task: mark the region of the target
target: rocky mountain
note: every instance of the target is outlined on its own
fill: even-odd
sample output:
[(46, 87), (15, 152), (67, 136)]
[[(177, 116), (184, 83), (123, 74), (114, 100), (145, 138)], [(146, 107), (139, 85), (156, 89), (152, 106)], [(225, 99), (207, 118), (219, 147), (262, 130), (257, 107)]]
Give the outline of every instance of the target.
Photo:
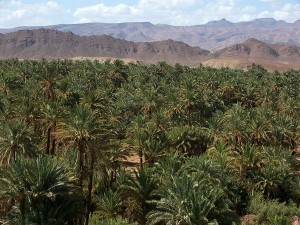
[(151, 42), (137, 42), (137, 43), (111, 37), (106, 35), (98, 36), (79, 36), (69, 32), (63, 32), (55, 30), (41, 29), (34, 30), (23, 30), (0, 35), (0, 59), (14, 58), (29, 59), (36, 59), (45, 58), (49, 59), (60, 58), (89, 57), (98, 57), (119, 58), (123, 59), (128, 58), (139, 61), (152, 62), (165, 61), (171, 63), (179, 61), (178, 62), (190, 65), (197, 64), (201, 61), (208, 59), (209, 51), (196, 47), (192, 47), (182, 42), (170, 40)]
[[(57, 30), (67, 32), (72, 32), (75, 34), (82, 36), (101, 35), (105, 34), (117, 38), (137, 42), (148, 42), (159, 41), (168, 39), (172, 39), (176, 41), (181, 41), (192, 46), (198, 46), (204, 49), (213, 50), (217, 50), (239, 43), (243, 42), (250, 38), (254, 38), (270, 44), (291, 45), (296, 45), (300, 46), (300, 20), (293, 23), (288, 23), (284, 21), (278, 21), (271, 18), (266, 18), (264, 19), (257, 19), (252, 21), (233, 23), (224, 19), (217, 21), (212, 21), (202, 25), (190, 26), (174, 26), (161, 24), (155, 25), (148, 22), (130, 23), (97, 23), (75, 24), (66, 24), (46, 26), (44, 28)], [(18, 27), (11, 29), (0, 29), (0, 33), (7, 33), (25, 29), (37, 29), (42, 27)]]
[(240, 44), (235, 44), (220, 50), (214, 52), (210, 54), (211, 59), (203, 62), (204, 65), (209, 66), (220, 68), (221, 67), (242, 68), (242, 69), (246, 68), (253, 63), (259, 64), (269, 69), (285, 70), (292, 69), (300, 69), (300, 47), (293, 45), (280, 45), (268, 44), (259, 40), (251, 38)]
[(288, 64), (295, 63), (300, 65), (300, 47), (293, 45), (278, 45), (268, 44), (263, 42), (252, 38), (242, 43), (233, 45), (217, 51), (212, 54), (216, 57), (214, 58), (225, 59), (232, 59), (247, 60), (258, 63), (265, 62), (280, 62)]
[(210, 51), (195, 47), (190, 46), (182, 42), (172, 40), (168, 40), (152, 42), (133, 42), (120, 39), (105, 35), (97, 36), (80, 36), (72, 33), (46, 29), (41, 28), (32, 30), (23, 30), (5, 34), (0, 34), (0, 59), (14, 58), (27, 59), (39, 59), (43, 58), (50, 59), (54, 59), (58, 58), (65, 59), (78, 59), (82, 58), (101, 59), (112, 59), (116, 58), (143, 62), (148, 63), (155, 63), (161, 61), (165, 61), (172, 64), (178, 63), (193, 66), (199, 65), (201, 63), (208, 66), (221, 67), (227, 66), (236, 68), (245, 67), (254, 63), (262, 64), (268, 68), (285, 69), (300, 69), (300, 47), (293, 45), (268, 44), (253, 38), (247, 40), (239, 44), (235, 44), (217, 51)]

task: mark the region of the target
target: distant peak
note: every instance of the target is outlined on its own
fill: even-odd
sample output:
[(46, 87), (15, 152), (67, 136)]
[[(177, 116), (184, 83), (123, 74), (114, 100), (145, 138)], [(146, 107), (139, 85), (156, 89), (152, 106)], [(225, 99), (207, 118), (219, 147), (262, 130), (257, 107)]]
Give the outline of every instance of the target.
[(277, 23), (278, 21), (273, 18), (261, 18), (253, 20), (256, 21), (266, 24), (272, 24), (270, 25)]
[(205, 24), (208, 25), (213, 25), (211, 26), (220, 25), (222, 26), (227, 25), (231, 25), (232, 23), (225, 18), (221, 18), (223, 19), (208, 22), (208, 23)]
[(255, 20), (266, 21), (277, 21), (273, 18), (259, 18)]
[(246, 45), (249, 44), (266, 44), (266, 43), (254, 38), (251, 38), (247, 39), (245, 42), (241, 43)]
[(249, 42), (261, 42), (257, 39), (253, 38), (250, 38), (245, 41)]
[(218, 21), (222, 22), (220, 21), (224, 22), (227, 21), (225, 22), (230, 22), (225, 18), (223, 18)]

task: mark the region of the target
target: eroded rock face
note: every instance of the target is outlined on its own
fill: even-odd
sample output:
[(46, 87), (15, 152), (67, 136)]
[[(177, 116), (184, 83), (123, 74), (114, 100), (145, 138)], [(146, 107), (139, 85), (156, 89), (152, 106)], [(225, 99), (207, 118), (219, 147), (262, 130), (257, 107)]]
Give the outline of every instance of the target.
[[(205, 49), (212, 50), (218, 50), (236, 44), (241, 43), (250, 38), (254, 38), (272, 44), (296, 45), (300, 46), (300, 20), (293, 23), (287, 23), (283, 21), (277, 21), (271, 18), (266, 18), (262, 19), (257, 19), (252, 21), (233, 23), (223, 19), (215, 21), (212, 21), (202, 25), (188, 26), (174, 26), (162, 24), (155, 25), (148, 22), (114, 23), (100, 23), (70, 24), (46, 26), (43, 28), (54, 29), (66, 32), (70, 31), (78, 35), (86, 36), (95, 35), (101, 35), (106, 34), (114, 37), (136, 42), (157, 41), (172, 39), (178, 41), (182, 41), (192, 46), (198, 46)], [(25, 28), (19, 27), (21, 28), (5, 29), (0, 29), (0, 33), (4, 33), (13, 32), (22, 29), (36, 29), (42, 27), (29, 27)]]
[(161, 61), (185, 63), (188, 60), (198, 63), (209, 54), (209, 51), (196, 47), (192, 47), (182, 42), (170, 40), (154, 42), (132, 42), (119, 39), (107, 35), (97, 36), (79, 36), (69, 32), (62, 32), (54, 30), (40, 29), (34, 30), (24, 30), (11, 33), (0, 36), (0, 59), (11, 58), (35, 59), (46, 58), (63, 58), (86, 57), (101, 57), (126, 58), (130, 58), (138, 60), (154, 60), (154, 62)]
[(67, 59), (81, 57), (99, 58), (103, 57), (125, 59), (130, 59), (150, 63), (154, 63), (162, 61), (173, 64), (179, 63), (191, 66), (195, 66), (213, 59), (215, 64), (229, 60), (235, 60), (236, 65), (257, 63), (264, 65), (283, 65), (289, 69), (297, 69), (294, 64), (300, 66), (300, 47), (294, 46), (272, 45), (252, 38), (240, 44), (236, 44), (218, 51), (212, 52), (197, 47), (193, 47), (181, 41), (168, 40), (152, 42), (133, 42), (115, 38), (107, 35), (97, 36), (79, 36), (69, 32), (62, 32), (55, 30), (38, 29), (34, 30), (24, 30), (6, 34), (0, 36), (0, 59), (14, 58), (29, 59), (39, 59), (43, 58), (50, 59), (58, 59), (56, 58)]

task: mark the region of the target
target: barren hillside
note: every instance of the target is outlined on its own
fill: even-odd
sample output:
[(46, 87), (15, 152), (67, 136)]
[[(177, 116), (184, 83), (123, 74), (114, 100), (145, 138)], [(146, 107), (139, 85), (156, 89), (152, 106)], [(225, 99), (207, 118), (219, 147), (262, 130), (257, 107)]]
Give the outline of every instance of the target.
[(192, 47), (182, 42), (172, 40), (168, 40), (153, 42), (131, 42), (105, 35), (97, 36), (80, 36), (72, 33), (46, 29), (37, 29), (33, 30), (24, 30), (0, 35), (0, 59), (12, 58), (31, 59), (39, 59), (44, 58), (49, 59), (62, 58), (67, 59), (74, 58), (107, 59), (111, 58), (114, 59), (118, 58), (133, 61), (141, 61), (147, 63), (155, 63), (161, 61), (165, 61), (172, 64), (178, 63), (192, 66), (196, 66), (202, 63), (206, 65), (217, 67), (224, 66), (239, 68), (244, 68), (253, 63), (257, 63), (270, 68), (284, 70), (293, 68), (298, 69), (300, 66), (300, 47), (293, 45), (277, 45), (270, 44), (251, 38), (240, 44), (235, 44), (220, 50), (212, 52), (196, 47)]
[[(234, 23), (230, 22), (225, 19), (208, 22), (207, 24), (192, 26), (174, 26), (162, 24), (155, 25), (148, 22), (116, 23), (97, 23), (75, 24), (64, 24), (60, 25), (44, 26), (44, 28), (57, 30), (66, 32), (70, 31), (78, 35), (84, 36), (99, 35), (107, 35), (130, 41), (139, 42), (159, 41), (167, 39), (172, 39), (178, 41), (182, 41), (192, 46), (198, 46), (205, 49), (216, 50), (235, 44), (241, 43), (250, 38), (254, 38), (265, 42), (271, 44), (297, 45), (300, 46), (300, 22), (299, 20), (293, 23), (288, 23), (284, 21), (278, 21), (271, 18), (266, 18), (264, 19), (258, 19), (251, 21)], [(18, 27), (11, 29), (0, 29), (0, 33), (4, 33), (13, 32), (18, 30), (31, 29), (36, 29), (42, 27)]]

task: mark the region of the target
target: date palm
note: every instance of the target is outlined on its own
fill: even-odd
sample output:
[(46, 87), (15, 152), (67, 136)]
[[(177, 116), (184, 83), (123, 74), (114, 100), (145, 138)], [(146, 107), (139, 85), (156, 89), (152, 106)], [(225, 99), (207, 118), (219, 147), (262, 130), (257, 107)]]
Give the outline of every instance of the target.
[(248, 177), (250, 178), (253, 185), (252, 187), (263, 194), (267, 197), (272, 197), (281, 198), (282, 200), (286, 200), (286, 196), (289, 194), (288, 191), (291, 190), (291, 186), (295, 180), (296, 181), (298, 176), (294, 169), (294, 160), (289, 151), (284, 150), (280, 148), (268, 147), (264, 147), (261, 151), (261, 162), (260, 166), (253, 169), (248, 173)]
[(192, 125), (193, 119), (192, 120), (192, 115), (193, 111), (197, 109), (199, 106), (199, 93), (198, 89), (199, 87), (197, 81), (194, 77), (190, 76), (186, 76), (182, 81), (182, 88), (180, 92), (179, 91), (178, 101), (180, 108), (184, 111), (184, 115), (188, 125)]
[(250, 116), (249, 121), (247, 126), (248, 128), (249, 137), (251, 141), (251, 143), (258, 145), (265, 145), (270, 143), (271, 142), (272, 126), (270, 122), (267, 117), (262, 114), (258, 112), (259, 113), (250, 113)]
[(247, 144), (246, 145), (242, 146), (236, 151), (234, 152), (233, 165), (233, 170), (238, 172), (238, 173), (241, 177), (245, 178), (250, 175), (248, 174), (259, 168), (265, 163), (264, 160), (262, 151), (260, 148)]
[(57, 159), (46, 156), (41, 156), (36, 159), (31, 160), (23, 159), (18, 160), (9, 167), (1, 170), (0, 181), (0, 190), (1, 196), (5, 196), (11, 198), (16, 205), (12, 208), (16, 215), (20, 214), (18, 218), (11, 217), (9, 220), (13, 220), (20, 219), (22, 225), (26, 221), (30, 224), (55, 224), (62, 225), (68, 222), (75, 221), (82, 216), (82, 203), (81, 192), (78, 185), (77, 179), (73, 173), (67, 168), (63, 162)]
[[(184, 173), (179, 176), (171, 176), (167, 185), (159, 189), (157, 194), (160, 196), (160, 200), (152, 201), (156, 205), (156, 209), (149, 212), (147, 216), (147, 225), (165, 224), (176, 225), (176, 224), (193, 225), (198, 225), (207, 224), (216, 220), (222, 218), (222, 214), (226, 215), (226, 214), (231, 212), (228, 207), (226, 196), (220, 187), (209, 180), (210, 179), (203, 174), (193, 174)], [(220, 221), (221, 225), (224, 220), (220, 219)], [(232, 216), (232, 218), (236, 218), (236, 216)]]
[(220, 113), (215, 113), (207, 122), (207, 126), (206, 130), (212, 141), (212, 145), (216, 144), (217, 142), (221, 140), (223, 136), (222, 134), (223, 128), (224, 130), (223, 125), (222, 114)]
[(77, 150), (77, 172), (79, 180), (80, 185), (82, 186), (85, 172), (88, 176), (88, 192), (87, 194), (85, 222), (86, 225), (89, 223), (89, 218), (92, 195), (93, 178), (97, 156), (103, 154), (103, 148), (107, 147), (107, 148), (111, 147), (108, 144), (111, 137), (109, 136), (110, 132), (106, 128), (109, 124), (104, 124), (105, 122), (97, 110), (93, 110), (85, 105), (79, 104), (70, 110), (68, 117), (63, 122), (59, 122), (55, 133), (55, 137), (62, 140), (64, 142)]
[(210, 139), (209, 137), (204, 130), (192, 125), (192, 126), (187, 125), (185, 126), (174, 127), (168, 132), (169, 146), (170, 148), (178, 151), (189, 156), (198, 155), (205, 152), (207, 149), (208, 144), (210, 143)]
[(153, 199), (152, 195), (154, 191), (157, 187), (157, 182), (151, 171), (151, 169), (145, 166), (136, 171), (134, 177), (130, 175), (126, 175), (124, 180), (118, 188), (118, 194), (120, 198), (122, 203), (126, 207), (126, 211), (132, 219), (137, 220), (141, 224), (145, 224), (146, 220), (146, 215), (153, 207), (147, 202)]
[(247, 138), (246, 121), (247, 117), (247, 113), (244, 108), (241, 104), (234, 104), (231, 108), (224, 113), (223, 119), (224, 127), (226, 127), (226, 130), (224, 130), (225, 136), (224, 134), (225, 139), (229, 141), (234, 147), (236, 150)]
[(292, 117), (282, 114), (278, 114), (273, 117), (273, 121), (271, 122), (275, 125), (273, 125), (273, 136), (275, 144), (286, 148), (296, 149), (297, 146), (296, 146), (299, 139), (300, 128), (298, 120)]
[(43, 119), (46, 124), (46, 129), (47, 127), (46, 134), (46, 144), (45, 153), (48, 154), (54, 155), (55, 154), (56, 144), (56, 139), (54, 134), (55, 134), (57, 123), (61, 116), (63, 109), (62, 105), (56, 102), (48, 102), (50, 103), (45, 103), (41, 105), (41, 115), (42, 121)]
[(96, 200), (96, 209), (95, 213), (93, 213), (92, 217), (94, 216), (100, 219), (113, 219), (117, 217), (120, 214), (121, 210), (121, 206), (116, 192), (110, 191), (108, 191), (103, 194), (99, 195), (95, 200)]
[(147, 135), (145, 131), (145, 117), (139, 114), (131, 124), (127, 131), (127, 138), (126, 142), (125, 147), (130, 149), (138, 154), (140, 163), (140, 167), (143, 167), (144, 161), (144, 151), (143, 147), (144, 143), (147, 139)]
[(97, 125), (97, 112), (92, 110), (84, 105), (80, 104), (69, 110), (70, 111), (64, 121), (60, 121), (57, 125), (57, 129), (55, 133), (55, 138), (62, 140), (70, 146), (76, 147), (77, 151), (77, 168), (80, 185), (83, 181), (84, 167), (84, 156), (88, 148), (88, 144), (93, 140), (94, 140), (99, 133), (99, 128)]
[(35, 155), (35, 150), (33, 147), (31, 134), (27, 124), (25, 122), (19, 121), (8, 120), (1, 124), (0, 133), (0, 141), (1, 145), (0, 149), (1, 159), (1, 164), (9, 165), (12, 161), (16, 161), (18, 157), (22, 154), (29, 156)]

